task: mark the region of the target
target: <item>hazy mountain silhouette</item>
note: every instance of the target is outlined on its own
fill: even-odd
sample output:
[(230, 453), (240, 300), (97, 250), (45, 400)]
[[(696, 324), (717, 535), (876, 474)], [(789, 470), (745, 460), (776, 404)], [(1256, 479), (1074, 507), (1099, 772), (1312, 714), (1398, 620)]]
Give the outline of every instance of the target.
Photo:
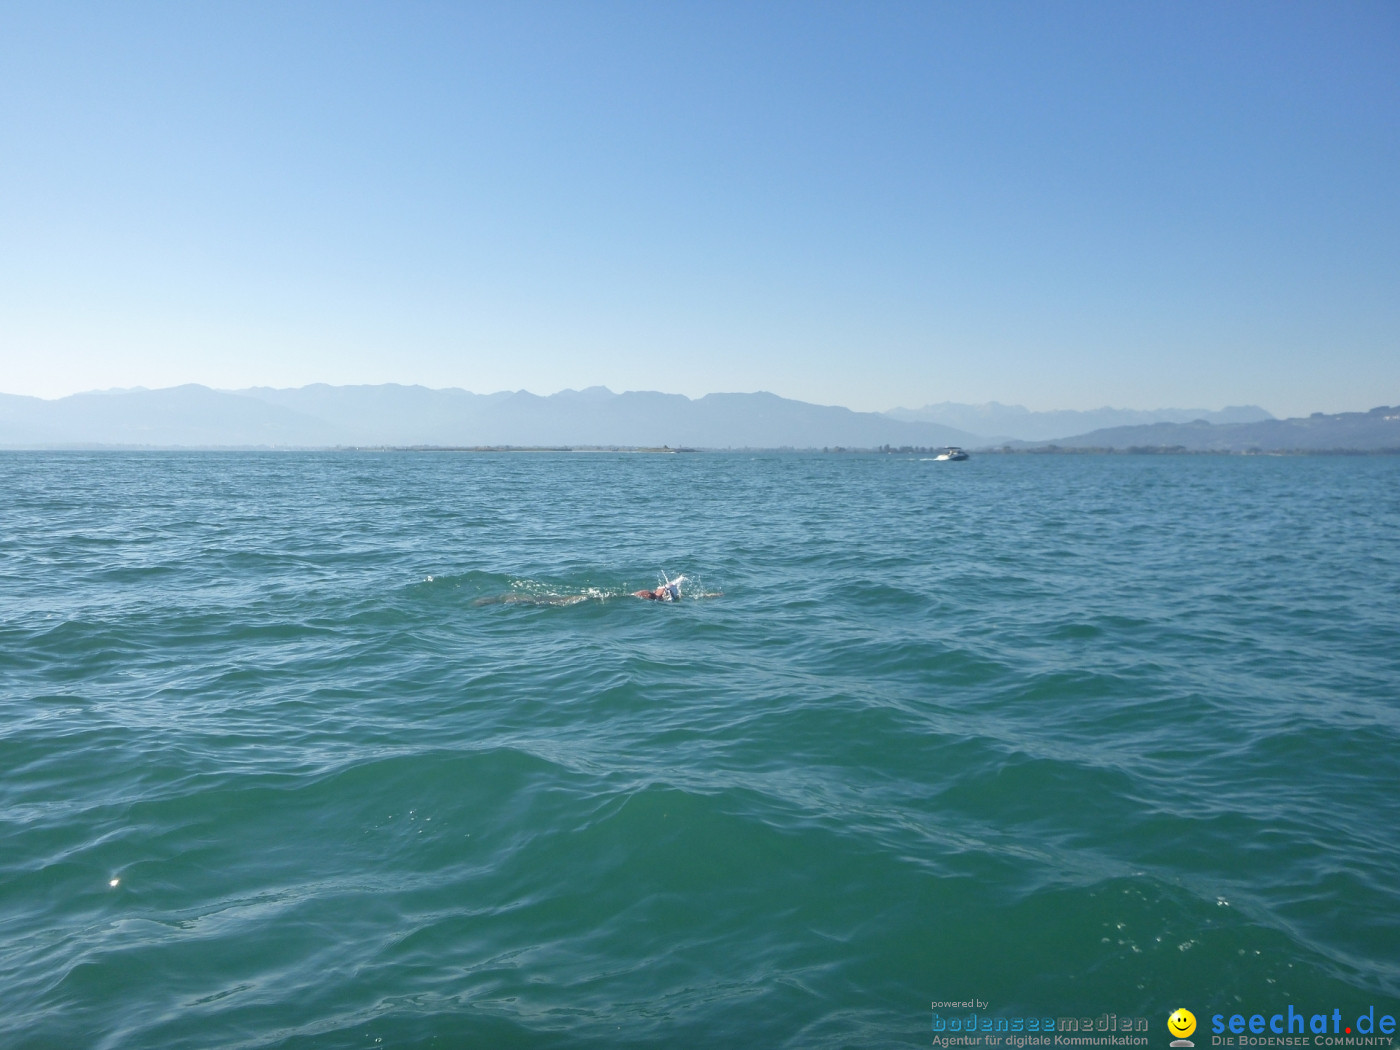
[(192, 385), (156, 390), (131, 390), (81, 394), (55, 400), (0, 395), (0, 444), (11, 446), (114, 445), (169, 447), (272, 446), (290, 447), (448, 445), (587, 446), (732, 448), (930, 446), (973, 443), (972, 434), (932, 423), (899, 421), (880, 413), (858, 413), (842, 407), (814, 405), (766, 393), (713, 394), (697, 399), (654, 392), (615, 393), (600, 387), (542, 397), (523, 391), (480, 395), (457, 389), (435, 390), (419, 386), (333, 386), (320, 384), (294, 389), (255, 388), (230, 392)]
[(11, 446), (100, 445), (177, 446), (307, 445), (326, 444), (334, 438), (330, 429), (319, 420), (267, 403), (193, 384), (161, 390), (132, 390), (84, 393), (51, 401), (36, 398), (0, 396), (0, 443)]
[[(1381, 406), (1366, 412), (1329, 414), (1315, 413), (1306, 418), (1274, 419), (1248, 423), (1214, 424), (1201, 420), (1185, 423), (1159, 423), (1143, 426), (1108, 428), (1055, 441), (1057, 447), (1068, 449), (1088, 448), (1203, 451), (1400, 451), (1400, 407)], [(1036, 443), (1018, 442), (1012, 447), (1036, 447)]]
[(885, 414), (897, 419), (939, 423), (979, 435), (985, 443), (995, 444), (1010, 440), (1046, 441), (1105, 428), (1150, 424), (1162, 422), (1185, 423), (1199, 419), (1212, 423), (1248, 423), (1273, 419), (1272, 414), (1257, 406), (1235, 406), (1218, 411), (1167, 408), (1152, 410), (1113, 409), (1108, 407), (1086, 411), (1064, 410), (1034, 412), (1020, 405), (1005, 405), (995, 402), (978, 405), (945, 402), (912, 409), (897, 408)]
[[(1051, 441), (1063, 448), (1180, 448), (1193, 451), (1400, 449), (1400, 408), (1279, 420), (1257, 407), (1230, 408), (1188, 420), (1153, 420), (1146, 424), (1098, 428), (1065, 436), (1061, 428), (1075, 421), (1186, 415), (1188, 410), (1065, 412), (1034, 413), (1018, 406), (933, 404), (915, 412), (867, 413), (785, 399), (769, 393), (712, 394), (696, 399), (656, 392), (615, 393), (601, 386), (542, 397), (523, 391), (479, 395), (464, 390), (395, 385), (335, 386), (319, 384), (293, 389), (254, 388), (229, 392), (196, 385), (86, 393), (54, 400), (0, 394), (0, 445), (11, 447), (95, 446), (198, 447), (460, 446), (584, 446), (738, 448), (878, 447), (1011, 444), (1022, 448)], [(937, 414), (969, 423), (968, 430), (896, 415)], [(1015, 441), (992, 437), (988, 432), (1048, 435)]]

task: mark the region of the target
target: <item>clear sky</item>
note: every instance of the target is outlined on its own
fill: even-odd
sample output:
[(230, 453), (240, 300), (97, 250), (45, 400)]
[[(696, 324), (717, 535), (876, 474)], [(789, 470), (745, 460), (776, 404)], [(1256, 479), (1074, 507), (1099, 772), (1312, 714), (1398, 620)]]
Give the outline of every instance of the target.
[(595, 385), (687, 393), (758, 390), (861, 409), (994, 399), (1041, 408), (1261, 405), (1280, 415), (1400, 403), (1400, 3), (1105, 2), (367, 3), (9, 3), (0, 6), (0, 391), (51, 396), (102, 387), (387, 382), (544, 392)]

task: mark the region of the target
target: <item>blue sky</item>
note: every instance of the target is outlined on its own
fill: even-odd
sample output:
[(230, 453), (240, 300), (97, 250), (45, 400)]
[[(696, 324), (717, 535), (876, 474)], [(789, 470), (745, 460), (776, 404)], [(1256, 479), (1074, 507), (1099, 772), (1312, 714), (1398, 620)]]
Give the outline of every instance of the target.
[(200, 382), (219, 387), (389, 381), (545, 393), (591, 385), (688, 393), (759, 390), (862, 409), (990, 399), (1041, 408), (1261, 405), (1281, 415), (1400, 403), (1400, 4), (1380, 3), (925, 3), (330, 3), (5, 4), (0, 21), (0, 390), (51, 397), (91, 388)]

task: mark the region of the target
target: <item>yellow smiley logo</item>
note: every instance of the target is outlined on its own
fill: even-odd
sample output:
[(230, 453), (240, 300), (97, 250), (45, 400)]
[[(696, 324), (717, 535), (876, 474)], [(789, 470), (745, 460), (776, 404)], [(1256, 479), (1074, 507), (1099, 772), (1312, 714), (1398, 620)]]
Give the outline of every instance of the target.
[(1196, 1020), (1193, 1014), (1184, 1008), (1179, 1008), (1169, 1015), (1167, 1023), (1169, 1031), (1176, 1038), (1185, 1039), (1193, 1033), (1196, 1027)]

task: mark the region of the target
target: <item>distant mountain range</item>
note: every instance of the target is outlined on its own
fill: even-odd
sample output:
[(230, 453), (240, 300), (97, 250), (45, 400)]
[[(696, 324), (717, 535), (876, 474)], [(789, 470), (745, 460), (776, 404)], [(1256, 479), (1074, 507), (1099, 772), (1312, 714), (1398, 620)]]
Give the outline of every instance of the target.
[[(1321, 452), (1325, 451), (1400, 452), (1400, 407), (1381, 406), (1365, 412), (1331, 414), (1315, 413), (1306, 418), (1274, 419), (1241, 423), (1213, 424), (1201, 420), (1185, 423), (1160, 422), (1148, 425), (1107, 428), (1056, 441), (1055, 446), (1065, 449), (1100, 449), (1158, 451), (1227, 452), (1272, 451)], [(1016, 442), (1012, 448), (1036, 447), (1036, 443)]]
[(1400, 449), (1400, 408), (1281, 420), (1254, 406), (1211, 411), (1167, 409), (1146, 412), (1105, 408), (1090, 412), (1033, 412), (1018, 406), (941, 404), (883, 414), (789, 400), (769, 393), (712, 394), (696, 399), (655, 392), (615, 393), (601, 386), (542, 397), (523, 391), (480, 395), (461, 390), (396, 385), (336, 386), (318, 384), (294, 389), (255, 388), (221, 392), (199, 385), (86, 393), (54, 400), (0, 394), (0, 447), (220, 447), (545, 446), (747, 448), (1009, 447), (1022, 449), (1052, 443), (1063, 449), (1181, 449), (1191, 451)]
[(294, 389), (255, 388), (229, 392), (193, 385), (157, 390), (129, 390), (80, 394), (54, 400), (0, 394), (0, 447), (93, 446), (195, 447), (468, 446), (580, 446), (734, 448), (932, 446), (975, 443), (973, 434), (934, 423), (897, 420), (886, 415), (805, 403), (765, 393), (710, 394), (698, 399), (654, 392), (613, 393), (602, 386), (541, 397), (524, 391), (479, 395), (458, 389), (434, 390), (415, 385), (334, 386), (320, 384)]
[(1197, 420), (1221, 424), (1258, 422), (1275, 418), (1259, 406), (1228, 407), (1219, 411), (1168, 408), (1153, 410), (1116, 409), (1107, 407), (1086, 411), (1064, 410), (1034, 412), (1022, 406), (1010, 406), (994, 402), (978, 405), (945, 402), (912, 409), (898, 408), (886, 413), (893, 418), (908, 421), (934, 422), (976, 434), (986, 443), (993, 444), (1009, 441), (1048, 441), (1107, 428), (1162, 423), (1185, 423)]

